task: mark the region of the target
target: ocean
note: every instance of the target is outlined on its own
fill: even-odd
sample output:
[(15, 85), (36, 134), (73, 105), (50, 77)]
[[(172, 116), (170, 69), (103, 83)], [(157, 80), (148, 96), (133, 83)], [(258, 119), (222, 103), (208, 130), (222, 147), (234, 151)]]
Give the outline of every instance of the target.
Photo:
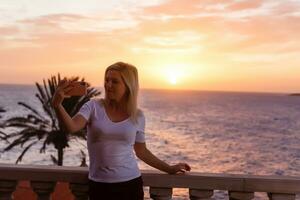
[[(145, 90), (140, 91), (139, 104), (146, 117), (146, 136), (147, 146), (156, 156), (169, 163), (186, 162), (191, 165), (193, 172), (226, 173), (243, 174), (300, 176), (300, 97), (284, 94), (262, 93), (220, 92), (198, 91)], [(35, 86), (9, 85), (0, 85), (0, 106), (8, 111), (1, 114), (3, 120), (13, 116), (23, 115), (27, 113), (22, 107), (17, 105), (18, 101), (26, 102), (41, 111), (38, 101), (34, 94), (36, 90)], [(81, 149), (87, 154), (85, 141), (76, 140), (70, 143), (70, 148), (65, 150), (64, 166), (80, 166)], [(21, 164), (52, 164), (50, 154), (56, 155), (54, 148), (48, 148), (45, 154), (39, 154), (39, 146), (36, 146), (25, 155)], [(16, 148), (0, 156), (0, 163), (14, 163), (22, 148)], [(187, 189), (174, 189), (174, 199), (187, 199)], [(215, 199), (224, 199), (227, 195), (222, 191), (216, 191)], [(141, 169), (154, 169), (140, 161), (139, 165)], [(258, 192), (255, 199), (267, 199), (266, 195)], [(0, 149), (4, 147), (4, 142), (0, 140)]]

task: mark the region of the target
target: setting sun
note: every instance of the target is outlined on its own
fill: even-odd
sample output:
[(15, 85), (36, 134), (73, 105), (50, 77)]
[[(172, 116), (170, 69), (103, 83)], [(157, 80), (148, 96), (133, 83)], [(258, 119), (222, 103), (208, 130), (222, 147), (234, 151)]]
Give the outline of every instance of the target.
[(170, 84), (171, 83), (173, 85), (177, 84), (178, 82), (179, 76), (180, 78), (180, 73), (177, 71), (169, 71), (167, 75), (168, 75), (168, 78), (167, 78)]
[(177, 83), (177, 77), (173, 76), (175, 77), (170, 77), (169, 80), (170, 83), (174, 85)]
[(170, 64), (172, 65), (167, 65), (164, 69), (164, 73), (167, 80), (169, 84), (175, 85), (180, 83), (179, 82), (183, 79), (185, 74), (183, 70), (184, 70), (185, 67), (183, 65), (179, 64)]

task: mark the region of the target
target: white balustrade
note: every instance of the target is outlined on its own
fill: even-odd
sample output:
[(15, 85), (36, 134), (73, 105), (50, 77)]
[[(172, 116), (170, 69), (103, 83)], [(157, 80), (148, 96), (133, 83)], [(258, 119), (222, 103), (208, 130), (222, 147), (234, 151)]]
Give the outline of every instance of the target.
[[(254, 198), (254, 192), (264, 192), (268, 194), (270, 200), (295, 200), (296, 194), (300, 192), (300, 177), (276, 176), (263, 176), (245, 175), (223, 174), (201, 173), (190, 173), (175, 175), (170, 175), (157, 171), (142, 170), (142, 175), (144, 186), (149, 186), (150, 197), (154, 200), (168, 200), (172, 199), (172, 188), (189, 188), (189, 193), (188, 195), (191, 200), (210, 200), (213, 198), (214, 190), (223, 190), (228, 191), (230, 200), (250, 200)], [(70, 189), (76, 200), (88, 200), (88, 169), (85, 167), (69, 167), (49, 166), (0, 164), (0, 200), (7, 200), (12, 199), (12, 194), (15, 190), (17, 184), (19, 180), (29, 180), (33, 190), (37, 195), (39, 200), (48, 200), (53, 192), (56, 182), (68, 182)]]

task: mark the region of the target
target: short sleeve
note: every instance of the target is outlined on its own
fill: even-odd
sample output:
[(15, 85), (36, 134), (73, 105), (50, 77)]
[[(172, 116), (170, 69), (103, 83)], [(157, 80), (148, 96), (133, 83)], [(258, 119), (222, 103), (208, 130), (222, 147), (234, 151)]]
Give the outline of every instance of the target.
[(137, 122), (137, 130), (136, 135), (135, 142), (144, 143), (145, 141), (145, 117), (142, 111), (140, 111)]
[(79, 114), (83, 116), (87, 121), (90, 121), (91, 116), (93, 108), (92, 101), (91, 99), (90, 101), (89, 101), (84, 104), (83, 105), (80, 109), (77, 114)]

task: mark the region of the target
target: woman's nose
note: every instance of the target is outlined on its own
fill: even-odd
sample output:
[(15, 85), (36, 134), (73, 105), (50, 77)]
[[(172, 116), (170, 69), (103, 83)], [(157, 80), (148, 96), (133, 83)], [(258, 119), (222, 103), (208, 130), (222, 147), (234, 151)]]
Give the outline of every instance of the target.
[(106, 84), (108, 88), (111, 88), (112, 86), (112, 81), (107, 81), (107, 84)]

